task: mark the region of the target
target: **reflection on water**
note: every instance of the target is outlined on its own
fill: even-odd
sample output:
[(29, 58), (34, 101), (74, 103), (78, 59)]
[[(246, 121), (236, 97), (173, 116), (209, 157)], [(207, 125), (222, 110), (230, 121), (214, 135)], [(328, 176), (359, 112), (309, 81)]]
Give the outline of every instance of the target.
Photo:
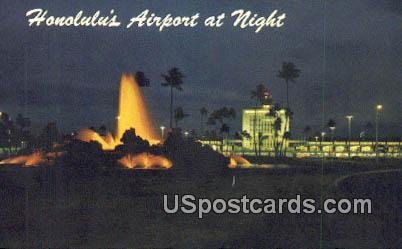
[(246, 167), (242, 167), (240, 166), (239, 168), (256, 169), (282, 169), (289, 168), (289, 165), (285, 164), (252, 164)]

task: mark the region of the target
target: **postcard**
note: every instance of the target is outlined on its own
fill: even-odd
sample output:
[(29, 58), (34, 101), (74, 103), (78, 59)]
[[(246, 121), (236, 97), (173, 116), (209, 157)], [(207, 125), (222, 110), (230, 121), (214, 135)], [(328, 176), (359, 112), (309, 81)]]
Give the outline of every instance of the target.
[(402, 59), (402, 1), (346, 0), (261, 1), (215, 0), (118, 1), (4, 0), (0, 13), (0, 248), (402, 248), (402, 167)]

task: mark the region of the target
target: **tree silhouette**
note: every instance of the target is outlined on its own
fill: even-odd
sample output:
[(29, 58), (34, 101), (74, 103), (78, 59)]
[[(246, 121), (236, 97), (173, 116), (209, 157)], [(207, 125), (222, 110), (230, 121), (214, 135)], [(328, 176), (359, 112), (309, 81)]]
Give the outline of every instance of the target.
[(199, 135), (203, 135), (204, 131), (203, 125), (204, 123), (204, 119), (207, 115), (208, 114), (208, 110), (204, 107), (203, 106), (200, 110), (200, 116), (201, 114), (200, 123), (201, 134)]
[[(220, 128), (220, 133), (222, 134), (226, 134), (225, 137), (226, 142), (230, 131), (230, 128), (228, 124), (224, 123), (223, 123)], [(226, 147), (226, 153), (228, 150), (228, 143)], [(223, 145), (223, 141), (221, 144)], [(221, 151), (223, 150), (221, 147)]]
[(160, 84), (164, 87), (169, 87), (170, 89), (170, 127), (172, 130), (173, 126), (173, 89), (175, 89), (179, 91), (183, 90), (181, 86), (183, 82), (184, 75), (180, 72), (178, 68), (174, 67), (168, 71), (166, 75), (162, 73), (162, 78), (166, 81)]
[[(234, 120), (236, 117), (236, 112), (234, 108), (222, 107), (222, 108), (215, 110), (212, 112), (211, 112), (207, 121), (207, 125), (213, 126), (217, 126), (216, 125), (218, 121), (221, 126), (226, 122), (224, 121)], [(221, 127), (214, 127), (220, 130)]]
[(184, 111), (182, 107), (177, 107), (174, 111), (174, 116), (175, 126), (177, 129), (178, 123), (179, 122), (185, 118), (189, 116), (189, 114), (184, 113)]
[[(280, 152), (282, 154), (284, 144), (286, 143), (286, 140), (290, 139), (291, 134), (290, 133), (289, 131), (286, 131), (286, 127), (288, 126), (289, 120), (291, 120), (293, 117), (293, 112), (289, 109), (291, 108), (286, 108), (285, 111), (285, 117), (286, 117), (285, 121), (284, 130), (284, 134), (283, 134), (281, 143)], [(286, 147), (285, 145), (285, 149), (284, 153), (286, 157)]]
[(130, 128), (130, 129), (125, 131), (120, 141), (124, 144), (118, 148), (118, 150), (122, 150), (127, 153), (137, 153), (146, 152), (149, 150), (150, 146), (148, 141), (143, 139), (139, 136), (137, 136), (134, 128)]
[(266, 99), (269, 97), (269, 93), (267, 89), (263, 84), (260, 84), (256, 86), (255, 90), (252, 90), (251, 93), (251, 98), (256, 100), (255, 106), (254, 109), (253, 130), (253, 145), (256, 157), (258, 153), (257, 150), (257, 144), (258, 144), (256, 131), (257, 115), (257, 109), (259, 105), (263, 103), (264, 99)]
[(311, 131), (312, 130), (310, 126), (305, 126), (303, 130), (303, 131), (305, 138), (306, 141), (310, 139), (309, 138)]
[(299, 77), (300, 75), (300, 70), (296, 68), (296, 66), (291, 62), (285, 62), (282, 64), (282, 68), (279, 71), (277, 76), (280, 78), (285, 80), (286, 86), (286, 102), (287, 106), (285, 107), (289, 108), (290, 107), (289, 102), (289, 82), (295, 82), (295, 79)]
[(0, 128), (1, 128), (0, 132), (0, 136), (2, 144), (8, 147), (9, 154), (13, 153), (12, 152), (12, 146), (14, 142), (14, 133), (15, 127), (13, 122), (11, 118), (7, 113), (3, 112), (2, 112), (0, 116), (1, 123), (0, 124)]
[(223, 133), (229, 134), (230, 130), (230, 128), (228, 124), (224, 123), (223, 123), (220, 129), (220, 132)]
[(23, 130), (28, 127), (29, 127), (31, 123), (29, 118), (23, 117), (23, 115), (22, 114), (18, 114), (16, 118), (16, 124), (21, 128), (19, 129)]
[(149, 87), (150, 85), (150, 81), (145, 75), (142, 71), (138, 71), (137, 73), (136, 71), (135, 78), (137, 82), (140, 87)]
[(256, 101), (256, 107), (258, 104), (262, 104), (265, 99), (270, 98), (270, 96), (267, 88), (262, 84), (260, 84), (256, 86), (255, 90), (252, 90), (251, 93), (251, 98), (254, 99), (255, 97)]
[(222, 107), (222, 108), (215, 110), (210, 114), (210, 118), (215, 120), (221, 123), (221, 125), (224, 121), (224, 119), (232, 119), (232, 120), (236, 118), (236, 112), (234, 108), (232, 108)]
[(210, 116), (209, 118), (208, 116), (207, 123), (206, 121), (207, 126), (212, 127), (209, 129), (211, 129), (209, 133), (208, 131), (208, 137), (214, 139), (218, 136), (216, 136), (216, 131), (214, 130), (214, 126), (215, 128), (217, 121), (216, 123), (216, 119)]
[(56, 122), (49, 122), (45, 127), (42, 132), (41, 138), (43, 147), (46, 149), (44, 150), (50, 151), (53, 149), (54, 143), (58, 142), (60, 138), (60, 134), (57, 127)]
[(279, 145), (278, 134), (281, 129), (282, 121), (279, 117), (275, 119), (274, 124), (274, 143), (275, 157), (279, 156), (278, 155), (279, 149)]
[[(244, 131), (238, 132), (235, 133), (235, 139), (246, 140), (247, 140), (251, 139), (251, 135), (245, 130)], [(242, 145), (241, 147), (242, 151), (242, 155), (244, 155), (244, 146)]]
[(327, 122), (327, 127), (328, 127), (331, 133), (332, 146), (332, 150), (336, 149), (335, 148), (334, 139), (334, 132), (336, 127), (336, 123), (333, 119), (329, 119), (328, 124)]
[[(366, 133), (371, 139), (374, 131), (374, 125), (369, 121), (365, 124), (364, 131), (364, 132), (365, 133)], [(362, 137), (365, 137), (365, 135), (364, 133), (363, 135)]]

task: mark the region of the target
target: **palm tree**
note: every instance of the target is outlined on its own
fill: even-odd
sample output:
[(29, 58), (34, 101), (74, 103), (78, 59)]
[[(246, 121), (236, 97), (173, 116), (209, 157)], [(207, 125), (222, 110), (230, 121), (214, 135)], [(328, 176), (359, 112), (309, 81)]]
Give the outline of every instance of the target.
[(203, 125), (204, 123), (204, 119), (207, 115), (208, 114), (208, 110), (204, 107), (203, 106), (200, 110), (200, 113), (201, 117), (200, 122), (201, 136), (203, 135), (204, 131)]
[(264, 100), (265, 99), (269, 97), (269, 93), (267, 88), (262, 84), (260, 84), (256, 86), (255, 90), (252, 90), (251, 93), (251, 98), (254, 99), (255, 97), (256, 101), (256, 106), (258, 106), (258, 104), (263, 102)]
[(1, 123), (1, 127), (3, 131), (3, 138), (6, 142), (8, 149), (8, 154), (10, 155), (12, 152), (12, 146), (14, 138), (14, 132), (15, 128), (14, 123), (11, 118), (7, 113), (2, 112), (0, 116)]
[(211, 113), (210, 114), (210, 118), (215, 119), (215, 120), (221, 122), (219, 123), (223, 123), (224, 119), (232, 119), (232, 120), (236, 118), (236, 112), (234, 108), (232, 108), (222, 107), (222, 108), (215, 110)]
[(258, 132), (258, 156), (261, 156), (261, 148), (263, 145), (263, 141), (269, 138), (269, 136), (267, 135), (263, 135), (262, 132)]
[[(230, 128), (228, 124), (224, 123), (223, 123), (220, 128), (220, 132), (221, 134), (225, 133), (226, 135), (225, 134), (225, 138), (222, 142), (221, 144), (223, 147), (223, 141), (226, 141), (226, 154), (228, 151), (228, 145), (227, 141), (229, 140), (227, 140), (230, 130)], [(221, 148), (221, 151), (223, 151), (223, 148)]]
[[(291, 138), (291, 134), (290, 131), (285, 131), (283, 135), (283, 137), (281, 145), (281, 154), (282, 152), (283, 144), (287, 142), (286, 141), (290, 139)], [(283, 155), (286, 157), (287, 151), (287, 146), (285, 146)]]
[(141, 87), (149, 87), (150, 85), (150, 80), (146, 77), (144, 73), (140, 71), (139, 71), (135, 74), (135, 78), (137, 82), (137, 84)]
[(331, 133), (332, 147), (332, 151), (336, 150), (335, 149), (334, 140), (334, 134), (336, 127), (336, 123), (333, 119), (329, 119), (328, 124), (327, 122), (327, 127), (329, 128)]
[(310, 144), (309, 140), (310, 140), (311, 127), (307, 125), (308, 126), (305, 126), (303, 130), (304, 136), (305, 141), (307, 145), (307, 150), (309, 154), (310, 152)]
[(289, 102), (289, 82), (295, 82), (295, 79), (299, 77), (300, 73), (300, 70), (296, 68), (296, 66), (291, 62), (285, 62), (282, 64), (282, 68), (279, 70), (278, 77), (285, 80), (286, 86), (286, 100), (287, 108), (289, 108), (290, 107)]
[[(290, 120), (293, 118), (293, 112), (289, 109), (291, 108), (286, 108), (285, 111), (285, 118), (284, 133), (282, 137), (281, 146), (280, 151), (282, 155), (283, 146), (286, 142), (287, 140), (291, 138), (291, 134), (290, 131), (286, 131), (289, 121)], [(285, 157), (286, 155), (286, 147), (288, 146), (285, 146)]]
[(174, 114), (175, 126), (176, 127), (178, 126), (178, 122), (189, 116), (189, 114), (184, 113), (184, 111), (182, 107), (178, 107), (174, 110)]
[(30, 126), (31, 123), (29, 118), (23, 117), (23, 115), (22, 114), (18, 114), (16, 118), (16, 124), (20, 127), (21, 131)]
[(179, 91), (183, 90), (181, 86), (183, 82), (184, 75), (180, 72), (178, 68), (174, 67), (169, 70), (167, 74), (162, 74), (162, 78), (166, 81), (160, 84), (165, 87), (170, 87), (170, 129), (174, 128), (173, 127), (173, 89), (175, 89)]
[(214, 139), (216, 138), (216, 133), (215, 129), (216, 123), (216, 119), (214, 119), (214, 118), (210, 116), (207, 120), (206, 125), (210, 127), (210, 129), (208, 133), (209, 133), (209, 138)]
[(252, 90), (251, 93), (251, 98), (254, 99), (255, 97), (256, 102), (254, 110), (255, 110), (254, 114), (253, 127), (253, 143), (254, 147), (255, 155), (258, 156), (257, 145), (257, 133), (256, 135), (257, 111), (258, 105), (262, 103), (269, 95), (267, 88), (262, 84), (260, 84), (256, 86), (255, 90)]
[(311, 127), (307, 125), (308, 126), (305, 126), (303, 130), (304, 136), (304, 138), (306, 141), (309, 140), (310, 133), (312, 129), (311, 128)]
[[(245, 140), (247, 140), (251, 139), (251, 135), (245, 130), (237, 133), (241, 140), (247, 139)], [(241, 146), (242, 150), (242, 155), (244, 155), (244, 147), (243, 145)]]
[(281, 117), (280, 119), (279, 117), (275, 119), (274, 124), (274, 141), (275, 157), (279, 156), (278, 155), (279, 143), (278, 138), (278, 134), (281, 129), (281, 126), (282, 122)]

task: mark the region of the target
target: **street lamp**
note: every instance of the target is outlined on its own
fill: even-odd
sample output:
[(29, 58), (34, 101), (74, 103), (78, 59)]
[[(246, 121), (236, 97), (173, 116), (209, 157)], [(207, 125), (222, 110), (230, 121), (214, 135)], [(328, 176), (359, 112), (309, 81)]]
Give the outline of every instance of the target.
[(330, 128), (331, 134), (332, 147), (329, 153), (330, 153), (330, 156), (334, 156), (332, 154), (333, 151), (336, 158), (335, 146), (334, 135), (334, 133), (336, 128), (337, 127), (333, 126), (328, 127)]
[(351, 122), (353, 118), (353, 115), (347, 115), (346, 118), (348, 122), (348, 155), (350, 158), (350, 150), (351, 134)]
[(160, 126), (161, 131), (162, 141), (164, 138), (164, 133), (165, 127), (164, 126)]
[(186, 138), (188, 137), (189, 133), (188, 131), (185, 131), (184, 134)]
[(379, 115), (380, 111), (382, 111), (383, 107), (383, 105), (381, 104), (377, 104), (376, 108), (375, 123), (375, 145), (376, 161), (377, 165), (378, 163), (378, 137)]
[(321, 152), (323, 155), (324, 157), (325, 155), (323, 148), (322, 143), (323, 141), (324, 143), (324, 138), (326, 134), (326, 132), (321, 132), (321, 143), (320, 141)]

